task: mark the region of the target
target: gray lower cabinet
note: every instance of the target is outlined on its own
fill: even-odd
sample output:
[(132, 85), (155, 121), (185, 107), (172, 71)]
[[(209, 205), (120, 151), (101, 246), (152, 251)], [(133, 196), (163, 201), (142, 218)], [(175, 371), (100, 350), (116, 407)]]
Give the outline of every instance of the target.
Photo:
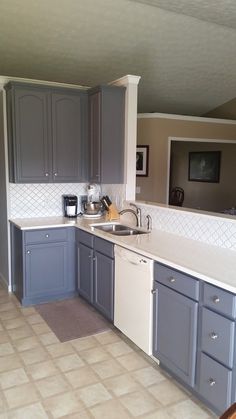
[(58, 88), (53, 88), (46, 86), (12, 82), (5, 86), (7, 94), (7, 116), (8, 126), (9, 160), (10, 182), (23, 183), (75, 182), (86, 181), (87, 177), (87, 94), (82, 91)]
[(125, 101), (125, 88), (116, 86), (100, 86), (89, 90), (88, 102), (89, 122), (89, 178), (90, 182), (111, 183), (123, 183), (124, 177), (124, 135)]
[(82, 230), (77, 230), (77, 237), (78, 261), (78, 290), (79, 294), (95, 307), (106, 317), (113, 322), (114, 314), (114, 247), (112, 243), (94, 236)]
[(165, 367), (190, 386), (194, 388), (195, 380), (196, 346), (197, 332), (198, 303), (183, 295), (155, 281), (154, 292), (154, 324), (153, 347), (153, 354)]
[(23, 305), (35, 304), (48, 301), (70, 297), (76, 295), (75, 268), (75, 233), (74, 228), (43, 229), (27, 231), (23, 231), (11, 224), (12, 252), (12, 273), (13, 291)]

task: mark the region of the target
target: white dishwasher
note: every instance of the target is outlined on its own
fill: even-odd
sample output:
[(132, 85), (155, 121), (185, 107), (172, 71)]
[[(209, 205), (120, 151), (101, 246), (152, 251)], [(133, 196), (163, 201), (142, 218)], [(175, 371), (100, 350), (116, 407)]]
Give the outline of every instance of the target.
[(115, 293), (114, 316), (114, 325), (120, 330), (141, 349), (148, 354), (152, 354), (152, 323), (153, 313), (152, 315), (153, 305), (152, 291), (153, 285), (153, 261), (136, 253), (115, 245)]

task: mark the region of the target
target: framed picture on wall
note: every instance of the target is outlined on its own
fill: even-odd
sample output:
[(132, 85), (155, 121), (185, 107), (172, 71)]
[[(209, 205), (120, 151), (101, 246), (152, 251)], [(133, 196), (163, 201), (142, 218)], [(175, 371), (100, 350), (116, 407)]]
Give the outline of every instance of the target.
[(147, 177), (148, 175), (149, 154), (149, 146), (147, 145), (138, 145), (136, 149), (136, 176), (140, 176)]
[(189, 152), (189, 161), (188, 180), (190, 181), (207, 182), (218, 183), (220, 176), (220, 169), (221, 151), (205, 151), (203, 152)]

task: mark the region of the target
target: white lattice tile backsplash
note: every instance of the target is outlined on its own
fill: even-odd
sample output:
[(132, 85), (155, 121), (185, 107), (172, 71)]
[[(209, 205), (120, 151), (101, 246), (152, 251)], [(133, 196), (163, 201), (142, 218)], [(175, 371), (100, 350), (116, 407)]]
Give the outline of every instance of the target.
[[(9, 207), (10, 218), (18, 218), (52, 216), (59, 216), (63, 214), (62, 199), (62, 194), (73, 194), (78, 196), (86, 194), (86, 188), (87, 184), (83, 183), (73, 184), (75, 183), (61, 184), (12, 184), (11, 182), (9, 192)], [(79, 207), (77, 211), (81, 211)]]

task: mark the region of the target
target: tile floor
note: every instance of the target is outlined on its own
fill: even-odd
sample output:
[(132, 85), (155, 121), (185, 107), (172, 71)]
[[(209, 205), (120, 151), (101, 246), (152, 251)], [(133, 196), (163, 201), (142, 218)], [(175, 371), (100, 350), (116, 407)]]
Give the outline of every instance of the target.
[(55, 418), (74, 419), (130, 419), (135, 418), (144, 419), (207, 419), (216, 417), (180, 387), (150, 359), (146, 356), (118, 332), (111, 330), (92, 336), (61, 343), (33, 307), (22, 308), (13, 295), (9, 295), (0, 284), (0, 419), (51, 419)]

